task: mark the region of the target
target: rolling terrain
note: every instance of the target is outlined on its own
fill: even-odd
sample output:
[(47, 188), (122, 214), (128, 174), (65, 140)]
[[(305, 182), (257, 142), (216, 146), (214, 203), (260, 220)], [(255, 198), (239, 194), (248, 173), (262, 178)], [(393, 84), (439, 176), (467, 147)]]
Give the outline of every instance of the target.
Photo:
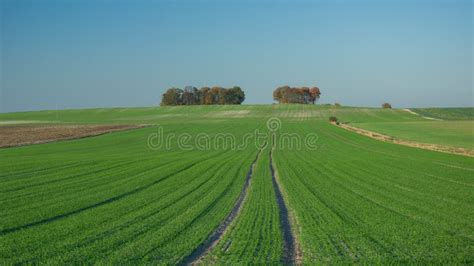
[(364, 129), (377, 132), (404, 140), (443, 145), (462, 148), (474, 149), (474, 115), (473, 108), (439, 108), (437, 109), (411, 109), (417, 114), (424, 119), (416, 121), (384, 121), (370, 122), (354, 123), (354, 126)]
[[(4, 123), (63, 125), (101, 124), (145, 125), (149, 127), (80, 139), (27, 146), (0, 149), (0, 256), (1, 264), (26, 263), (139, 263), (183, 264), (195, 262), (213, 263), (374, 263), (381, 262), (404, 263), (473, 263), (474, 245), (474, 158), (437, 152), (382, 142), (342, 129), (327, 122), (330, 116), (336, 116), (341, 121), (382, 133), (422, 142), (473, 148), (472, 111), (412, 110), (420, 115), (401, 110), (311, 105), (267, 105), (227, 106), (148, 107), (49, 111), (0, 114), (0, 132)], [(315, 146), (307, 147), (304, 136), (316, 136)], [(428, 120), (422, 116), (444, 120)], [(277, 121), (274, 128), (268, 121)]]

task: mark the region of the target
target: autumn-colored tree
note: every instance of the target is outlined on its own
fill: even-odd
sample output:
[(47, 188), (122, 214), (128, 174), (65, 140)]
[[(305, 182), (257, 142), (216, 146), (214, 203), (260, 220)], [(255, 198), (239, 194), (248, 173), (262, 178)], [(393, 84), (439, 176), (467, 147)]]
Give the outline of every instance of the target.
[(273, 100), (275, 101), (282, 102), (282, 91), (281, 87), (278, 88), (273, 91)]
[(212, 97), (212, 101), (211, 101), (212, 103), (210, 104), (218, 104), (219, 102), (219, 92), (221, 87), (212, 87), (210, 91), (210, 93)]
[(202, 87), (200, 90), (200, 96), (201, 96), (200, 100), (200, 104), (203, 105), (208, 105), (212, 104), (212, 94), (210, 92), (210, 88), (208, 87)]
[(313, 87), (309, 90), (311, 97), (311, 101), (314, 105), (316, 101), (319, 100), (321, 93), (319, 88), (317, 87)]
[(273, 93), (274, 100), (278, 101), (280, 103), (287, 103), (289, 102), (289, 98), (292, 89), (288, 86), (286, 85), (284, 86), (278, 87)]
[(226, 104), (226, 100), (228, 92), (225, 88), (219, 87), (218, 92), (218, 102), (216, 103), (221, 104)]
[(321, 94), (319, 88), (315, 87), (311, 88), (305, 87), (290, 88), (289, 86), (283, 86), (277, 88), (273, 93), (273, 99), (281, 103), (298, 103), (302, 104), (315, 103), (319, 98)]

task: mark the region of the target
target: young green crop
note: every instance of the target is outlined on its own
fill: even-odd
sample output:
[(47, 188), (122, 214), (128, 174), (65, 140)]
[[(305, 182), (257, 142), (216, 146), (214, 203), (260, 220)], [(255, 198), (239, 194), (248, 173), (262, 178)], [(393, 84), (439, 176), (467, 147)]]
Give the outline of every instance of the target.
[[(375, 124), (384, 123), (420, 123), (427, 120), (404, 110), (302, 105), (255, 105), (251, 106), (196, 106), (156, 108), (124, 108), (52, 111), (0, 114), (0, 120), (81, 123), (141, 123), (155, 126), (131, 131), (114, 133), (96, 137), (0, 150), (0, 264), (29, 263), (130, 263), (179, 264), (207, 239), (229, 214), (242, 190), (247, 172), (259, 150), (252, 141), (245, 149), (182, 150), (178, 147), (176, 138), (171, 140), (170, 149), (150, 149), (147, 138), (161, 127), (166, 137), (172, 134), (208, 134), (212, 139), (222, 133), (233, 133), (238, 140), (257, 129), (266, 132), (266, 121), (274, 116), (282, 121), (280, 133), (294, 133), (303, 137), (310, 133), (318, 135), (318, 150), (278, 148), (273, 152), (273, 158), (287, 202), (296, 223), (293, 231), (302, 249), (303, 260), (306, 264), (347, 262), (374, 263), (468, 263), (474, 261), (472, 230), (473, 213), (474, 159), (380, 142), (331, 125), (327, 121), (329, 116), (335, 116), (343, 122)], [(268, 150), (264, 150), (257, 162), (247, 197), (240, 214), (205, 261), (228, 263), (280, 263), (282, 252), (282, 231), (269, 166)], [(424, 126), (416, 131), (428, 130)]]
[(427, 121), (405, 122), (384, 122), (362, 123), (357, 123), (352, 125), (360, 128), (380, 133), (394, 137), (398, 139), (418, 142), (422, 143), (437, 144), (470, 149), (474, 149), (474, 121), (439, 121), (425, 120)]
[[(147, 135), (154, 133), (154, 128), (111, 134), (95, 138), (1, 150), (0, 155), (5, 164), (0, 167), (4, 169), (1, 180), (1, 211), (6, 217), (0, 221), (0, 256), (3, 263), (28, 262), (41, 262), (56, 263), (112, 261), (155, 261), (176, 263), (198, 246), (229, 212), (242, 187), (248, 167), (257, 152), (256, 147), (250, 146), (242, 150), (183, 151), (177, 148), (174, 142), (170, 151), (154, 151), (147, 148)], [(214, 134), (227, 130), (230, 124), (220, 123), (210, 128), (183, 127), (170, 125), (164, 128), (173, 133), (186, 133), (207, 132)], [(235, 133), (239, 136), (254, 129), (255, 125), (248, 123)], [(27, 161), (17, 160), (27, 157), (31, 158)]]
[(290, 125), (284, 130), (303, 134), (315, 131), (319, 136), (319, 149), (315, 151), (307, 150), (296, 151), (288, 150), (276, 150), (275, 155), (281, 181), (287, 192), (290, 206), (294, 209), (301, 231), (300, 239), (303, 250), (303, 258), (306, 263), (323, 263), (358, 262), (362, 263), (399, 262), (451, 262), (466, 263), (472, 260), (472, 244), (470, 220), (474, 218), (472, 210), (474, 199), (471, 192), (474, 185), (473, 178), (472, 158), (426, 151), (377, 141), (344, 130), (325, 123), (297, 123), (283, 120), (283, 124)]
[(464, 108), (416, 108), (410, 109), (413, 111), (423, 116), (437, 119), (446, 120), (474, 120), (474, 108), (470, 107)]
[(279, 211), (273, 186), (269, 163), (269, 146), (261, 152), (256, 163), (249, 188), (247, 197), (240, 214), (214, 249), (203, 260), (205, 264), (220, 262), (224, 262), (234, 264), (277, 264), (282, 261), (283, 251), (283, 246), (282, 233), (280, 229)]

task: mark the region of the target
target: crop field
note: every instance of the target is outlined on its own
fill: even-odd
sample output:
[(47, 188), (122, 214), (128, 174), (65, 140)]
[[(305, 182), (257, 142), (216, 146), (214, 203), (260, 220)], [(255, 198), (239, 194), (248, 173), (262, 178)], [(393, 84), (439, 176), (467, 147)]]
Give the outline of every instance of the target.
[(324, 124), (305, 125), (295, 124), (290, 128), (300, 132), (319, 131), (321, 147), (319, 151), (277, 151), (275, 155), (283, 186), (287, 189), (289, 205), (295, 209), (305, 262), (321, 261), (326, 262), (344, 262), (363, 261), (371, 263), (393, 261), (403, 262), (414, 261), (448, 261), (452, 260), (468, 262), (472, 260), (473, 236), (472, 219), (473, 197), (472, 193), (474, 170), (471, 158), (464, 158), (384, 143), (362, 137), (338, 128), (334, 129)]
[(207, 263), (225, 261), (231, 263), (273, 263), (281, 261), (283, 253), (283, 243), (279, 217), (278, 207), (274, 190), (272, 184), (272, 178), (269, 166), (269, 148), (262, 151), (256, 165), (248, 195), (240, 215), (230, 229), (228, 234), (217, 245), (212, 254), (206, 255)]
[(437, 109), (433, 108), (431, 109), (412, 109), (419, 115), (426, 118), (422, 120), (414, 121), (382, 121), (354, 123), (355, 126), (364, 129), (377, 132), (404, 140), (414, 141), (422, 143), (427, 143), (445, 145), (474, 150), (474, 108), (441, 108)]
[[(474, 148), (472, 110), (412, 109), (420, 115), (397, 109), (338, 107), (326, 105), (228, 105), (223, 106), (193, 106), (67, 110), (0, 114), (0, 127), (13, 124), (25, 126), (41, 124), (78, 125), (147, 125), (147, 127), (72, 140), (0, 149), (0, 264), (39, 263), (63, 264), (68, 263), (145, 263), (162, 264), (215, 263), (219, 264), (380, 263), (474, 263), (474, 158), (414, 148), (378, 141), (330, 124), (327, 119), (334, 115), (341, 121), (382, 133), (421, 142)], [(311, 146), (305, 142), (308, 136), (314, 137)], [(440, 119), (432, 121), (422, 116)]]
[(400, 139), (425, 143), (437, 144), (470, 149), (474, 149), (474, 120), (468, 121), (464, 120), (452, 121), (428, 121), (406, 122), (387, 122), (361, 123), (353, 124), (357, 127), (368, 130), (399, 138)]
[(410, 109), (422, 116), (443, 120), (474, 120), (474, 108), (414, 108)]

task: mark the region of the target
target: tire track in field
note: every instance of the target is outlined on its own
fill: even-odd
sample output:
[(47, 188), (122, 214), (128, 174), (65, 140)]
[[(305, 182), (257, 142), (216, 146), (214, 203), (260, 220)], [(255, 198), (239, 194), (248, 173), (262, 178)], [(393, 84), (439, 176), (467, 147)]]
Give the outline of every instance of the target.
[(195, 165), (200, 163), (199, 162), (195, 162), (177, 171), (162, 177), (147, 185), (139, 187), (130, 191), (121, 194), (104, 200), (91, 205), (86, 206), (67, 213), (62, 214), (51, 217), (37, 221), (22, 225), (6, 229), (0, 230), (0, 236), (15, 232), (24, 229), (56, 221), (88, 210), (108, 204), (122, 199), (140, 192), (149, 188), (173, 176), (189, 169)]
[[(176, 232), (175, 234), (171, 235), (167, 241), (171, 241), (177, 238), (182, 232), (188, 228), (197, 221), (209, 213), (213, 207), (218, 204), (220, 200), (226, 196), (231, 189), (234, 183), (235, 183), (235, 179), (233, 179), (219, 195), (213, 200), (210, 203), (206, 208), (191, 220), (186, 223), (180, 232)], [(146, 253), (146, 255), (150, 254), (156, 250), (161, 247), (158, 246), (151, 250)], [(193, 264), (196, 264), (200, 262), (200, 261), (197, 262)], [(207, 256), (207, 253), (203, 254)], [(200, 257), (203, 258), (203, 256)]]
[[(244, 185), (240, 194), (230, 213), (228, 215), (217, 228), (214, 232), (210, 234), (208, 238), (189, 255), (182, 260), (178, 265), (195, 265), (201, 263), (203, 258), (213, 250), (213, 249), (222, 238), (222, 237), (232, 223), (239, 214), (243, 205), (243, 203), (247, 197), (248, 191), (255, 166), (263, 149), (261, 148), (252, 163), (246, 176), (246, 179)], [(265, 147), (266, 143), (262, 146)]]
[(270, 150), (270, 161), (269, 165), (272, 177), (272, 181), (279, 209), (279, 213), (281, 230), (283, 237), (283, 246), (284, 253), (282, 258), (282, 262), (286, 265), (296, 265), (301, 264), (302, 260), (302, 255), (298, 244), (292, 230), (292, 225), (290, 221), (290, 215), (282, 193), (282, 189), (277, 176), (273, 162), (273, 146)]
[[(119, 253), (123, 246), (127, 245), (141, 238), (147, 234), (152, 234), (154, 230), (163, 226), (171, 220), (177, 217), (168, 215), (164, 219), (158, 218), (153, 223), (136, 230), (129, 231), (121, 236), (119, 241), (115, 241), (107, 242), (106, 238), (108, 238), (117, 233), (122, 233), (134, 226), (169, 208), (176, 208), (174, 205), (195, 192), (200, 193), (207, 193), (207, 191), (198, 191), (211, 180), (217, 182), (218, 177), (214, 177), (198, 183), (197, 187), (192, 184), (193, 188), (173, 199), (160, 205), (160, 201), (163, 195), (169, 195), (178, 191), (171, 192), (167, 191), (151, 201), (142, 204), (131, 211), (127, 211), (125, 216), (120, 217), (125, 217), (124, 222), (118, 223), (112, 226), (107, 226), (106, 230), (93, 235), (91, 234), (81, 242), (73, 246), (78, 250), (97, 243), (97, 241), (103, 241), (100, 247), (95, 250), (101, 254), (106, 261), (114, 261), (113, 254)], [(139, 260), (135, 252), (133, 257), (129, 256), (126, 258), (120, 258), (121, 263), (128, 263)], [(150, 213), (137, 214), (135, 213), (156, 204), (158, 208), (150, 210)], [(104, 227), (110, 220), (106, 219), (94, 225), (99, 228)], [(169, 236), (165, 241), (171, 242), (181, 231)], [(213, 166), (205, 168), (203, 172), (210, 171)], [(227, 155), (225, 162), (230, 162), (229, 158), (234, 158)], [(145, 254), (149, 254), (157, 248), (153, 249)], [(195, 205), (188, 205), (188, 209), (193, 207)], [(142, 254), (141, 260), (145, 259)]]

